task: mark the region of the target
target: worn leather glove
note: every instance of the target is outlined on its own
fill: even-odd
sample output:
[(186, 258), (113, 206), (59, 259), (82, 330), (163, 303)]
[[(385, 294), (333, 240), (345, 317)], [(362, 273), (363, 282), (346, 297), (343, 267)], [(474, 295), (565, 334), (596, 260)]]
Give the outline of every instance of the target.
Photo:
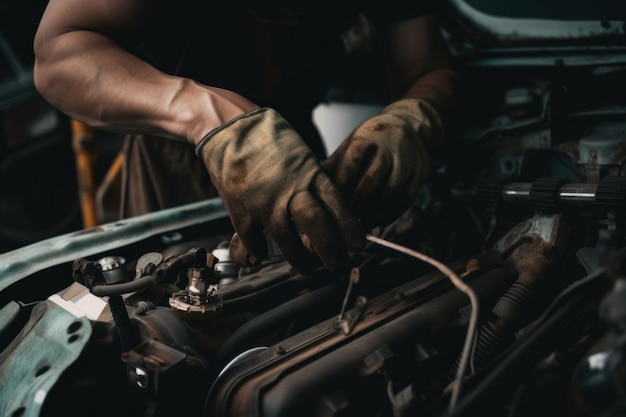
[(299, 271), (304, 272), (318, 266), (320, 260), (331, 271), (343, 273), (348, 269), (348, 250), (361, 250), (365, 241), (364, 231), (354, 213), (349, 209), (340, 192), (328, 177), (312, 152), (288, 122), (275, 110), (268, 108), (260, 108), (244, 114), (212, 131), (198, 143), (196, 149), (229, 213), (239, 243), (231, 252), (234, 262), (248, 267), (254, 258), (261, 259), (267, 256), (267, 244), (263, 229), (267, 231), (290, 264)]
[(420, 186), (426, 179), (430, 164), (429, 150), (439, 145), (443, 136), (443, 129), (440, 117), (432, 105), (422, 99), (402, 99), (387, 106), (381, 113), (367, 120), (357, 127), (351, 134), (323, 164), (324, 169), (348, 199), (366, 227), (383, 226), (391, 222), (408, 209), (415, 199)]

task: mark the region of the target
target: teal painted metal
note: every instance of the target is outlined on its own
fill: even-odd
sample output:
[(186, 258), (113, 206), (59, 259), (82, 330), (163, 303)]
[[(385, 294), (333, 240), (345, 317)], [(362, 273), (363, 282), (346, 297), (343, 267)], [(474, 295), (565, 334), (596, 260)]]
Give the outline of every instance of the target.
[(5, 337), (3, 333), (7, 330), (16, 319), (18, 317), (21, 307), (16, 301), (11, 301), (0, 309), (0, 338)]
[(88, 317), (78, 317), (50, 300), (46, 300), (35, 306), (29, 320), (19, 335), (0, 355), (0, 415), (7, 416), (35, 417), (39, 415), (47, 395), (64, 371), (80, 356), (92, 333), (92, 328)]
[(0, 255), (0, 292), (21, 279), (43, 269), (101, 252), (118, 248), (157, 235), (181, 229), (187, 227), (227, 217), (228, 213), (219, 197), (191, 204), (147, 214), (44, 240)]

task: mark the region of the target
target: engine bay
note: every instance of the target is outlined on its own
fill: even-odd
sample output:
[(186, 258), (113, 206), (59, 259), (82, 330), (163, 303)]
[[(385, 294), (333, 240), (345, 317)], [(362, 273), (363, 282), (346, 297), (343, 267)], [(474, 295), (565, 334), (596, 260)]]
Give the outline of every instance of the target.
[[(431, 175), (412, 208), (388, 227), (371, 230), (365, 250), (351, 255), (354, 267), (348, 276), (338, 276), (321, 268), (307, 275), (296, 273), (275, 249), (259, 267), (241, 269), (230, 260), (227, 246), (233, 231), (220, 200), (209, 200), (69, 234), (0, 255), (0, 411), (5, 416), (168, 416), (356, 416), (523, 415), (620, 416), (626, 407), (624, 231), (626, 184), (623, 168), (626, 157), (626, 106), (623, 89), (626, 67), (613, 65), (610, 55), (585, 56), (588, 51), (572, 50), (569, 62), (553, 61), (550, 49), (525, 53), (529, 65), (510, 64), (512, 53), (498, 52), (462, 63), (468, 101), (462, 122), (449, 133), (449, 145), (437, 156)], [(470, 97), (481, 97), (479, 105), (472, 105)]]

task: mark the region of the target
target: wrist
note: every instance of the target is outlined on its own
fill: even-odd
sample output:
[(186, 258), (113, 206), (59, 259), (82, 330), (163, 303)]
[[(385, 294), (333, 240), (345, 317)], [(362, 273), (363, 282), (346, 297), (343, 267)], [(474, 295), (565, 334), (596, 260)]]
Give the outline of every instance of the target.
[(244, 119), (252, 118), (258, 114), (270, 110), (267, 107), (263, 108), (258, 107), (250, 111), (241, 114), (218, 126), (211, 130), (196, 142), (194, 143), (195, 147), (195, 151), (198, 156), (202, 155), (207, 144), (216, 136), (220, 135), (223, 131), (228, 130), (229, 132), (228, 136), (232, 138), (239, 138), (244, 131), (249, 129), (251, 124)]
[(188, 79), (183, 79), (182, 84), (170, 104), (170, 112), (175, 118), (172, 124), (172, 130), (175, 136), (182, 138), (191, 144), (195, 146), (209, 133), (230, 121), (259, 107), (244, 97), (231, 91), (213, 87), (209, 87)]
[(443, 141), (444, 133), (444, 128), (440, 114), (434, 105), (427, 100), (420, 98), (405, 98), (393, 102), (383, 109), (381, 113), (394, 115), (402, 120), (415, 131), (419, 132), (419, 136), (423, 141), (427, 149), (432, 150), (440, 147)]

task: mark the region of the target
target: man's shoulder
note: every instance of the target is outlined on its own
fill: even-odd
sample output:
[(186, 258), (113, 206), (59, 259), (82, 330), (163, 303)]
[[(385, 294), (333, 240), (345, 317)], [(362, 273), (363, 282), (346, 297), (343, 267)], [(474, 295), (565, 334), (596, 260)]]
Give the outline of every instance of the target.
[(362, 13), (370, 19), (377, 22), (384, 23), (393, 23), (412, 18), (437, 12), (441, 6), (442, 1), (434, 0), (419, 0), (406, 2), (406, 0), (365, 0), (367, 1), (356, 2)]

